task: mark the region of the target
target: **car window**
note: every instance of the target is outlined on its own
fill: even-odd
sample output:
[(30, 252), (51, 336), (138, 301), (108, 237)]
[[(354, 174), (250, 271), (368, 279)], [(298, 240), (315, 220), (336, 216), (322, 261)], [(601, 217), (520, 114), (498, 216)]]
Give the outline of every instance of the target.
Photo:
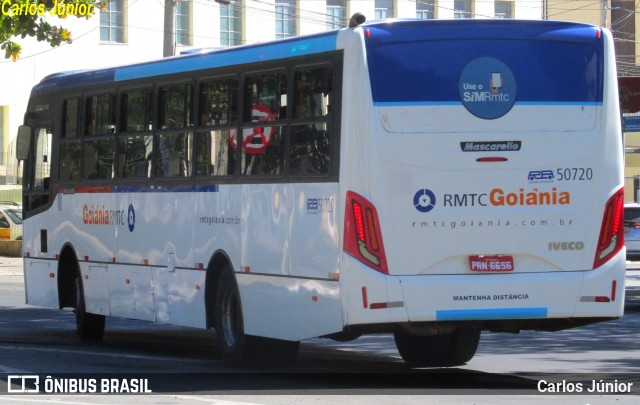
[(625, 207), (624, 212), (624, 217), (625, 221), (632, 220), (632, 221), (636, 221), (640, 220), (640, 208), (635, 208)]
[(640, 223), (640, 207), (625, 207), (624, 212), (624, 225), (626, 230), (635, 226)]
[(20, 209), (7, 209), (6, 211), (5, 209), (5, 214), (16, 224), (22, 224), (22, 210)]

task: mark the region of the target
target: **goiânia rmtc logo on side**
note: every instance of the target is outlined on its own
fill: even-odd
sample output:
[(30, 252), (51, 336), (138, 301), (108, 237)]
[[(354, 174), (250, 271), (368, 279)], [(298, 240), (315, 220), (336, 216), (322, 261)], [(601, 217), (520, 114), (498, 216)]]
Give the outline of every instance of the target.
[(490, 57), (480, 57), (470, 62), (462, 71), (459, 81), (459, 90), (462, 103), (469, 112), (477, 117), (488, 120), (500, 118), (509, 112), (515, 102), (517, 94), (517, 87), (515, 78), (510, 68), (500, 60)]

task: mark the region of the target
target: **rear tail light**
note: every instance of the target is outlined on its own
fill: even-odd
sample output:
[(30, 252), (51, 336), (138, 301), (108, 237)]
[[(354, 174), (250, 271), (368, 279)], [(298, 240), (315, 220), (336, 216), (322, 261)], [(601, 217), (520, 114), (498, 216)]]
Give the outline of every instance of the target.
[(343, 250), (364, 264), (384, 274), (388, 274), (388, 270), (377, 211), (374, 205), (364, 197), (352, 191), (348, 191), (346, 195), (345, 226), (345, 230)]
[(624, 228), (623, 224), (624, 218), (624, 189), (621, 189), (611, 197), (606, 204), (604, 212), (603, 219), (594, 262), (594, 268), (600, 267), (621, 250), (624, 244)]

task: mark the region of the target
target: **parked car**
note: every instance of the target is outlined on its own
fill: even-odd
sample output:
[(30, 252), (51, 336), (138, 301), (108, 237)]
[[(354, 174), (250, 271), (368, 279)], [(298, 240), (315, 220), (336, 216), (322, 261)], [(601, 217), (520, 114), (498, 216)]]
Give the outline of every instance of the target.
[(640, 255), (640, 204), (636, 203), (628, 203), (624, 205), (624, 213), (625, 245), (627, 249), (627, 256)]
[(22, 207), (16, 203), (8, 202), (0, 202), (0, 240), (22, 240)]

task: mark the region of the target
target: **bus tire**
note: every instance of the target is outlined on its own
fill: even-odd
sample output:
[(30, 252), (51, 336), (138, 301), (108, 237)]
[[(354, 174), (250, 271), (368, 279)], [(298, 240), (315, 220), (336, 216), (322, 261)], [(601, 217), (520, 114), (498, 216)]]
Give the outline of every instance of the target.
[(214, 327), (216, 331), (216, 338), (223, 362), (234, 367), (238, 366), (243, 367), (263, 365), (268, 362), (268, 345), (261, 345), (261, 338), (244, 334), (243, 316), (239, 294), (234, 275), (228, 265), (222, 272), (218, 281), (216, 292), (214, 308)]
[(410, 366), (417, 367), (425, 367), (440, 366), (444, 364), (449, 344), (449, 335), (441, 334), (443, 335), (423, 336), (413, 335), (403, 331), (396, 331), (394, 335), (396, 346), (401, 356)]
[(76, 328), (77, 333), (82, 340), (101, 340), (104, 334), (105, 326), (105, 316), (86, 312), (86, 307), (82, 281), (79, 270), (75, 280), (75, 306)]
[(477, 350), (480, 339), (481, 330), (477, 329), (468, 328), (464, 329), (458, 329), (449, 335), (449, 345), (445, 359), (446, 366), (456, 366), (465, 364), (473, 358)]

